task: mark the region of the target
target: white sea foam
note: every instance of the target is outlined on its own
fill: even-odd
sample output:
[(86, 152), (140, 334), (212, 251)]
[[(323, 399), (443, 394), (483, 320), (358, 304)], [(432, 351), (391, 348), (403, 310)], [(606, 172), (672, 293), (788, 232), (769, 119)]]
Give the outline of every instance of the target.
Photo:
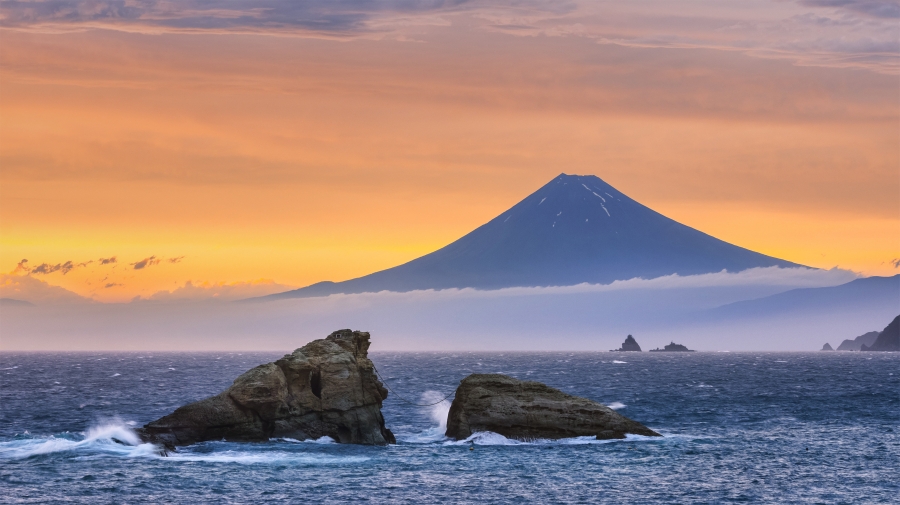
[(337, 442), (332, 438), (328, 436), (324, 436), (317, 439), (298, 440), (293, 438), (286, 437), (271, 439), (269, 440), (273, 441), (282, 441), (291, 443), (304, 444), (336, 444)]
[(626, 441), (630, 442), (639, 441), (661, 441), (662, 438), (628, 434), (625, 439), (618, 439), (598, 440), (593, 436), (587, 436), (566, 438), (554, 440), (546, 439), (537, 439), (525, 441), (510, 439), (500, 434), (487, 431), (489, 432), (476, 432), (464, 440), (454, 441), (452, 440), (444, 442), (443, 445), (451, 446), (468, 445), (491, 446), (522, 446), (545, 445), (589, 445), (613, 443)]
[(139, 438), (125, 423), (118, 419), (100, 424), (90, 428), (82, 435), (82, 440), (74, 440), (65, 436), (54, 436), (14, 440), (0, 443), (0, 460), (7, 459), (21, 459), (39, 455), (67, 452), (98, 452), (127, 457), (144, 457), (157, 455), (159, 449), (155, 445), (142, 443)]
[(626, 364), (628, 363), (624, 361), (614, 360), (613, 359), (612, 363), (619, 364)]
[(626, 405), (620, 402), (613, 402), (606, 406), (614, 410), (618, 410), (626, 407)]
[(182, 452), (170, 453), (166, 460), (174, 462), (195, 462), (218, 463), (258, 464), (297, 465), (328, 465), (366, 462), (371, 458), (360, 456), (335, 456), (311, 453), (304, 453), (281, 451), (251, 452), (247, 451), (235, 451), (227, 450), (213, 453), (200, 453)]

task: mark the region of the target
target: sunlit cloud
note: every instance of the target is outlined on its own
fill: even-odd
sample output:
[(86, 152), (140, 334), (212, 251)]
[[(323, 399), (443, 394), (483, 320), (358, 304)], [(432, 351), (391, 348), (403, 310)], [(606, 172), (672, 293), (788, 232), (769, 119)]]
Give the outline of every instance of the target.
[(182, 286), (170, 291), (159, 291), (148, 297), (147, 300), (158, 301), (201, 300), (237, 300), (267, 295), (287, 291), (294, 288), (292, 286), (281, 284), (268, 279), (261, 279), (256, 281), (236, 282), (203, 282), (195, 283), (189, 280)]

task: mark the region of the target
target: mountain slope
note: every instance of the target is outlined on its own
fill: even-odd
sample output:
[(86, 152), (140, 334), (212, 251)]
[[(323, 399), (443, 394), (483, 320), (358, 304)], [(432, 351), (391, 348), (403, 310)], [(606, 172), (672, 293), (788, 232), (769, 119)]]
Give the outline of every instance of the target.
[(879, 336), (880, 332), (876, 331), (871, 331), (859, 336), (854, 339), (844, 339), (836, 350), (839, 351), (860, 351), (862, 346), (862, 345), (871, 346)]
[(900, 351), (900, 315), (897, 315), (879, 335), (875, 342), (870, 347), (863, 345), (861, 348), (862, 351), (888, 351), (895, 352)]
[(855, 311), (896, 312), (900, 304), (900, 274), (890, 277), (871, 277), (858, 279), (838, 286), (819, 288), (806, 288), (796, 289), (758, 299), (736, 302), (711, 310), (708, 314), (714, 317), (723, 319), (768, 317), (786, 314), (813, 313), (827, 314), (843, 311)]
[(562, 174), (507, 211), (446, 247), (399, 266), (340, 283), (325, 282), (263, 298), (280, 298), (321, 296), (330, 294), (472, 287), (486, 289), (520, 286), (557, 286), (584, 283), (604, 283), (637, 277), (650, 278), (672, 274), (686, 275), (772, 266), (794, 267), (798, 265), (732, 245), (670, 219), (638, 203), (595, 176), (579, 176)]

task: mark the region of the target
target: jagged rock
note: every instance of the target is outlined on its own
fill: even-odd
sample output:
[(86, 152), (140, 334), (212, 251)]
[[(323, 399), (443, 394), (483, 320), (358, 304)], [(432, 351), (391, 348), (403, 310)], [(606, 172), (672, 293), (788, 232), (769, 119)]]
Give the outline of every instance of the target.
[(396, 441), (385, 425), (380, 406), (389, 393), (375, 375), (373, 363), (368, 359), (369, 333), (341, 329), (323, 339), (313, 341), (276, 361), (253, 368), (236, 379), (230, 388), (218, 395), (180, 407), (171, 414), (152, 422), (137, 430), (142, 439), (172, 448), (208, 440), (263, 441), (273, 437), (286, 437), (302, 440), (328, 436), (341, 443), (382, 445)]
[(662, 349), (656, 348), (658, 349), (652, 349), (648, 352), (695, 352), (687, 348), (686, 346), (672, 342), (667, 345)]
[(871, 331), (859, 336), (854, 339), (847, 339), (843, 340), (836, 350), (839, 351), (860, 351), (862, 346), (862, 345), (871, 346), (875, 341), (880, 333), (877, 331)]
[(834, 351), (834, 350), (830, 345), (829, 343), (825, 343), (822, 348), (821, 351)]
[(626, 434), (661, 436), (639, 423), (623, 416), (606, 406), (584, 398), (573, 396), (539, 382), (523, 381), (502, 374), (473, 374), (462, 380), (457, 390), (448, 415), (446, 436), (457, 439), (464, 439), (476, 432), (487, 431), (498, 433), (508, 438), (523, 440), (542, 439), (555, 439), (582, 436), (595, 436), (599, 439), (625, 438)]
[(642, 352), (640, 347), (632, 335), (629, 334), (621, 346), (621, 348), (613, 351), (623, 352), (625, 351), (629, 351)]
[(871, 346), (861, 345), (861, 351), (882, 351), (895, 352), (900, 351), (900, 314), (892, 320), (879, 335), (875, 341)]

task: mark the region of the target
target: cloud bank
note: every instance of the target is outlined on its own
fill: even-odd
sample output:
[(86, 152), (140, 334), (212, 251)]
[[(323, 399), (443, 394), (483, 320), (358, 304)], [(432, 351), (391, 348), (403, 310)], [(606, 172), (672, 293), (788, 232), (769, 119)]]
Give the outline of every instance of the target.
[(295, 289), (291, 286), (277, 283), (272, 280), (262, 279), (254, 281), (225, 283), (227, 282), (204, 282), (196, 284), (189, 280), (182, 286), (170, 291), (159, 291), (148, 297), (147, 300), (154, 301), (163, 301), (212, 300), (231, 301), (268, 295)]
[(93, 301), (88, 298), (83, 297), (62, 287), (52, 285), (40, 279), (27, 275), (0, 274), (0, 298), (7, 298), (26, 301), (36, 305), (51, 305), (81, 303), (89, 303)]
[(605, 43), (641, 47), (697, 48), (742, 52), (761, 57), (790, 59), (806, 65), (864, 68), (885, 73), (900, 73), (900, 36), (896, 27), (900, 4), (894, 0), (801, 0), (794, 2), (774, 2), (770, 0), (750, 0), (739, 5), (707, 0), (687, 4), (657, 0), (624, 2), (582, 1), (426, 0), (373, 0), (343, 1), (237, 0), (221, 3), (191, 0), (180, 2), (150, 0), (3, 0), (0, 26), (17, 29), (60, 31), (94, 28), (155, 33), (178, 32), (201, 33), (250, 33), (335, 38), (384, 37), (402, 40), (417, 40), (429, 30), (457, 26), (500, 32), (515, 36), (586, 37)]

